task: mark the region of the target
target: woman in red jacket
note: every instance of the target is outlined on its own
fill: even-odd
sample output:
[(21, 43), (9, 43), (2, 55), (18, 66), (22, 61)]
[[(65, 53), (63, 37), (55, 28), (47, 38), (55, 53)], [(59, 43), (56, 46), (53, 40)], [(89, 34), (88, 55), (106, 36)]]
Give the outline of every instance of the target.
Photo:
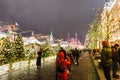
[[(57, 75), (59, 80), (68, 80), (68, 75), (67, 66), (70, 65), (70, 58), (64, 59), (64, 57), (65, 57), (63, 52), (59, 52), (57, 56), (56, 63), (56, 67)], [(58, 65), (61, 64), (62, 62), (62, 68), (63, 66), (64, 70), (63, 72), (59, 72), (57, 69)]]

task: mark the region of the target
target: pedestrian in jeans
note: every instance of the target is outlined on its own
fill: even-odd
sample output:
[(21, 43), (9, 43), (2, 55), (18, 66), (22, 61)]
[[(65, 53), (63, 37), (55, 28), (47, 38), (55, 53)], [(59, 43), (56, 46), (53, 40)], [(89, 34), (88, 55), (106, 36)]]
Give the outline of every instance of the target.
[(119, 75), (117, 75), (118, 67), (119, 60), (118, 49), (119, 45), (117, 44), (115, 44), (115, 45), (111, 47), (112, 51), (112, 59), (113, 63), (111, 64), (113, 64), (112, 66), (113, 76), (112, 74), (113, 77), (118, 79), (119, 77)]
[(106, 79), (107, 80), (111, 80), (110, 68), (112, 67), (112, 50), (109, 46), (109, 42), (106, 40), (102, 42), (102, 45), (103, 47), (101, 51), (101, 61), (102, 67), (104, 74), (104, 75)]

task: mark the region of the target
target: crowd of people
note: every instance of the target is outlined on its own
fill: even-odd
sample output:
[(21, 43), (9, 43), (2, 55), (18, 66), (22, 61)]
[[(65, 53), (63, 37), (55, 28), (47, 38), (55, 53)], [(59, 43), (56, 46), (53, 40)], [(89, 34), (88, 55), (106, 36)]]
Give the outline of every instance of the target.
[[(74, 65), (78, 66), (79, 64), (79, 57), (81, 56), (82, 58), (82, 50), (78, 50), (77, 48), (68, 50), (66, 51), (67, 50), (63, 49), (63, 47), (60, 47), (60, 49), (57, 54), (56, 59), (56, 66), (55, 64), (56, 70), (56, 76), (55, 80), (68, 80), (68, 78), (71, 70), (72, 70), (71, 66), (72, 68), (72, 65)], [(40, 48), (36, 51), (35, 49), (34, 46), (32, 46), (30, 52), (31, 50), (33, 54), (34, 52), (36, 59), (36, 63), (37, 69), (40, 69), (41, 67), (41, 57), (43, 53), (42, 48)], [(33, 51), (35, 50), (35, 52)]]
[[(111, 80), (111, 73), (113, 77), (119, 79), (119, 75), (117, 74), (118, 68), (120, 65), (120, 49), (119, 44), (115, 44), (111, 46), (110, 45), (108, 41), (106, 40), (105, 39), (102, 43), (102, 49), (100, 50), (101, 58), (101, 64), (106, 80)], [(73, 64), (77, 66), (79, 65), (79, 57), (83, 56), (82, 55), (82, 50), (78, 50), (77, 48), (73, 49), (71, 49), (67, 51), (61, 47), (57, 54), (56, 61), (56, 66), (55, 64), (56, 70), (56, 76), (55, 80), (68, 80), (69, 75), (71, 70), (72, 70), (71, 68), (71, 64), (72, 66)], [(37, 58), (36, 63), (37, 68), (39, 69), (41, 65), (41, 60), (42, 50), (41, 48), (37, 51), (36, 58)], [(93, 49), (91, 53), (91, 50), (89, 50), (89, 54), (92, 53), (93, 53), (93, 57), (94, 56), (96, 52), (97, 51)], [(111, 72), (112, 69), (112, 74)]]
[[(105, 76), (106, 80), (111, 80), (111, 73), (112, 75), (112, 77), (115, 78), (119, 79), (119, 76), (117, 72), (118, 70), (119, 65), (120, 67), (120, 49), (119, 44), (115, 44), (111, 46), (110, 45), (108, 41), (106, 40), (105, 39), (102, 43), (102, 47), (103, 45), (101, 52), (101, 65)], [(112, 69), (112, 73), (111, 72)]]

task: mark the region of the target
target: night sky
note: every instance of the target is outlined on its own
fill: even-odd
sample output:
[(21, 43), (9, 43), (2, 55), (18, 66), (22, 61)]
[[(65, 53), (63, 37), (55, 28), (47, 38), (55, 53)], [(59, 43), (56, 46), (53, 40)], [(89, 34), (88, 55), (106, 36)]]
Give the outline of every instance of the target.
[(84, 42), (86, 34), (88, 30), (88, 24), (92, 22), (94, 20), (95, 16), (95, 10), (92, 9), (95, 8), (95, 9), (100, 8), (102, 11), (103, 1), (103, 0), (0, 0), (0, 21), (4, 21), (6, 22), (13, 23), (16, 21), (19, 25), (19, 27), (23, 30), (31, 30), (35, 31), (36, 34), (40, 33), (46, 35), (48, 35), (52, 30), (54, 38), (62, 38), (65, 40), (67, 37), (67, 33), (69, 32), (71, 37), (74, 37), (75, 32), (78, 33), (78, 37), (81, 42)]

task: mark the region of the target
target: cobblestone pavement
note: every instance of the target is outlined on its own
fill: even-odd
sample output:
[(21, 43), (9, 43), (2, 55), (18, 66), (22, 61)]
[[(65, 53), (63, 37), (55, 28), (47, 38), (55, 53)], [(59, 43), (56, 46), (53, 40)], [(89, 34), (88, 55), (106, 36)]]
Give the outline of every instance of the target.
[[(37, 69), (35, 65), (30, 67), (28, 67), (21, 69), (13, 71), (10, 73), (5, 74), (0, 76), (0, 80), (54, 80), (55, 78), (55, 60), (50, 60), (52, 61), (47, 62), (43, 64), (42, 63), (41, 69)], [(72, 66), (72, 70), (70, 76), (69, 75), (69, 80), (99, 80), (96, 73), (93, 62), (92, 61), (89, 55), (89, 54), (86, 53), (82, 56), (84, 56), (83, 59), (80, 59), (79, 64), (78, 66), (74, 65)]]
[(93, 63), (92, 59), (88, 53), (85, 53), (83, 56), (83, 58), (79, 60), (79, 65), (77, 66), (73, 66), (73, 69), (71, 73), (70, 78), (69, 80), (99, 80), (99, 78), (95, 69), (94, 63)]

